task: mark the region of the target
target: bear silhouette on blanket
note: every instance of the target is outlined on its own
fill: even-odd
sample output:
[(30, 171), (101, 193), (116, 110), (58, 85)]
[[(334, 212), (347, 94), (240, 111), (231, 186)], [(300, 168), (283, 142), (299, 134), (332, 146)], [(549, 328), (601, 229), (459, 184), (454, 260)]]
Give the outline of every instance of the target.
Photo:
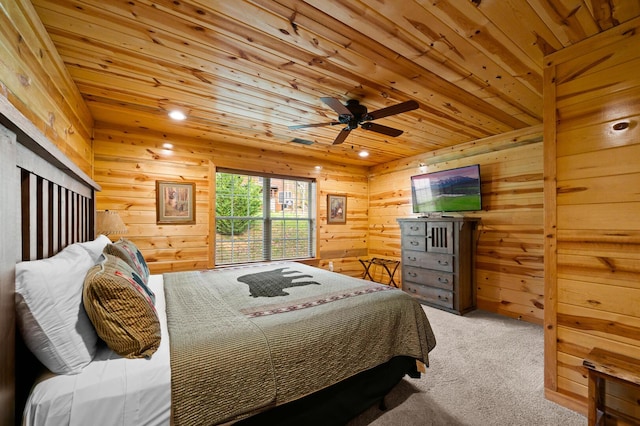
[[(283, 272), (286, 268), (277, 268), (279, 269), (240, 276), (237, 280), (248, 285), (251, 297), (270, 297), (285, 296), (290, 295), (283, 289), (294, 287), (310, 285), (320, 285), (320, 283), (315, 281), (305, 281), (293, 282), (294, 280), (302, 278), (312, 278), (312, 276), (307, 274), (302, 274), (298, 271), (294, 270)], [(299, 274), (301, 275), (290, 275), (292, 274)]]

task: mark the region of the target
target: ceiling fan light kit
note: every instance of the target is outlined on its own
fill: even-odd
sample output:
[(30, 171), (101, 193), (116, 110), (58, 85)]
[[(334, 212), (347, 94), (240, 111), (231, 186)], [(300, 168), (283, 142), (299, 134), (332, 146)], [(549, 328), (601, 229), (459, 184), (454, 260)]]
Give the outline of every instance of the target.
[(418, 108), (419, 104), (413, 100), (404, 102), (377, 110), (369, 113), (366, 107), (357, 100), (354, 99), (348, 100), (345, 106), (338, 99), (331, 97), (321, 97), (321, 101), (334, 110), (338, 115), (338, 120), (331, 122), (289, 126), (289, 129), (296, 129), (340, 125), (347, 125), (338, 134), (333, 143), (335, 145), (343, 143), (351, 131), (359, 127), (365, 130), (371, 131), (393, 137), (397, 137), (404, 131), (397, 129), (371, 122), (371, 121), (413, 110)]

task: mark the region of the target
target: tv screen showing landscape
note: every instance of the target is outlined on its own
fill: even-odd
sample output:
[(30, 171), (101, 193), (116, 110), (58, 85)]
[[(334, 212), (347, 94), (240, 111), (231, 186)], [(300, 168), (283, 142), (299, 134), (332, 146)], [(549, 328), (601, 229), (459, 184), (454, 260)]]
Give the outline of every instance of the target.
[(413, 209), (415, 213), (473, 211), (482, 210), (480, 172), (478, 164), (464, 167), (412, 176), (411, 183)]

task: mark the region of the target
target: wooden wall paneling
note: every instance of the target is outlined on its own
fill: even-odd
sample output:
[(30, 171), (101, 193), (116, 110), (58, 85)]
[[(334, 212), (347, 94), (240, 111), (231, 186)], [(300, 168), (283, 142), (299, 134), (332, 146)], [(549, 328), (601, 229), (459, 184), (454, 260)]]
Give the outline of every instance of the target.
[[(330, 172), (323, 169), (317, 187), (319, 200), (318, 213), (318, 227), (319, 251), (317, 255), (321, 260), (318, 266), (327, 267), (329, 261), (333, 262), (334, 271), (353, 276), (362, 276), (362, 270), (358, 258), (367, 256), (368, 224), (368, 183), (366, 175), (363, 170), (360, 176), (355, 175), (347, 178), (342, 176), (332, 176)], [(327, 224), (327, 207), (326, 203), (328, 194), (347, 195), (347, 216), (345, 224)]]
[[(209, 140), (179, 136), (169, 132), (155, 132), (143, 129), (131, 128), (124, 126), (116, 126), (99, 122), (94, 130), (96, 140), (112, 141), (119, 144), (120, 153), (124, 159), (129, 158), (133, 159), (138, 155), (146, 156), (151, 155), (161, 158), (164, 142), (174, 143), (179, 142), (173, 149), (172, 159), (189, 164), (200, 164), (210, 158), (221, 158), (226, 164), (221, 166), (217, 161), (213, 160), (218, 167), (239, 168), (243, 166), (255, 171), (285, 175), (294, 172), (303, 177), (320, 177), (329, 172), (338, 176), (354, 171), (354, 175), (363, 175), (365, 167), (333, 165), (331, 161), (322, 164), (323, 168), (321, 172), (309, 166), (311, 160), (307, 157), (299, 155), (300, 150), (299, 145), (295, 144), (297, 155), (289, 155), (294, 151), (266, 151), (259, 149), (252, 149), (251, 139), (242, 139), (236, 138), (231, 141), (243, 144), (244, 152), (239, 152), (237, 145), (227, 142), (225, 135), (221, 135), (219, 139)], [(98, 158), (103, 153), (101, 145), (97, 144), (94, 148)], [(273, 156), (278, 156), (278, 161), (265, 161), (265, 158), (269, 159)]]
[[(585, 215), (585, 206), (559, 206), (558, 211), (562, 213), (559, 217), (558, 224), (560, 229), (565, 229), (569, 227), (576, 230), (587, 229), (607, 230), (610, 231), (621, 230), (622, 232), (631, 231), (639, 231), (640, 227), (637, 220), (637, 213), (640, 208), (640, 203), (618, 203), (614, 206), (610, 205), (594, 204), (588, 206), (588, 215)], [(615, 211), (616, 221), (612, 221), (611, 217), (613, 211)]]
[[(237, 148), (218, 141), (205, 143), (201, 140), (135, 129), (114, 128), (101, 124), (95, 130), (94, 153), (95, 177), (104, 187), (97, 197), (98, 209), (118, 210), (129, 230), (126, 236), (138, 245), (154, 273), (178, 270), (203, 269), (212, 266), (212, 221), (209, 212), (213, 210), (214, 167), (218, 167), (313, 178), (317, 180), (318, 212), (318, 266), (327, 268), (329, 260), (333, 262), (335, 271), (360, 277), (362, 270), (357, 258), (367, 255), (368, 181), (365, 167), (336, 166), (325, 162), (319, 172), (315, 168), (317, 163), (307, 158), (288, 155), (284, 157), (280, 152), (250, 151), (239, 152)], [(195, 225), (155, 225), (155, 183), (157, 179), (196, 181), (197, 220)], [(326, 224), (326, 197), (328, 193), (345, 194), (347, 198), (347, 224)], [(162, 146), (164, 142), (173, 143), (173, 149), (167, 152)]]
[[(637, 173), (638, 169), (634, 162), (627, 161), (631, 158), (640, 158), (640, 143), (635, 142), (638, 144), (633, 144), (606, 148), (598, 151), (571, 155), (557, 158), (558, 176), (558, 180), (563, 181), (564, 180), (581, 179), (592, 177), (619, 176), (630, 173)], [(638, 131), (632, 128), (629, 132), (637, 134)], [(564, 136), (561, 132), (558, 137)], [(582, 186), (577, 189), (582, 190)]]
[(544, 150), (543, 157), (544, 187), (544, 271), (545, 282), (544, 291), (545, 299), (544, 322), (544, 374), (545, 394), (549, 399), (557, 390), (557, 262), (556, 257), (557, 233), (556, 179), (557, 181), (556, 158), (556, 125), (557, 121), (556, 112), (556, 104), (555, 67), (548, 66), (544, 69), (543, 76), (544, 86), (543, 93), (544, 115), (543, 120), (546, 124), (544, 128)]
[[(44, 27), (31, 2), (19, 0), (3, 4), (3, 9), (14, 24), (6, 28), (19, 29), (20, 37), (13, 40), (19, 43), (22, 53), (20, 61), (24, 61), (23, 65), (32, 72), (37, 72), (40, 83), (46, 88), (52, 90), (46, 94), (58, 103), (58, 107), (66, 112), (65, 117), (77, 117), (81, 125), (78, 129), (86, 134), (90, 133), (92, 121), (90, 112), (82, 98), (73, 80), (69, 78), (68, 72), (56, 49)], [(25, 47), (30, 51), (27, 55), (24, 49)], [(54, 94), (57, 90), (62, 97)], [(30, 63), (33, 59), (38, 63)]]
[[(495, 153), (488, 153), (477, 156), (474, 160), (480, 163), (483, 176), (483, 202), (484, 210), (480, 215), (480, 221), (476, 253), (476, 274), (479, 307), (531, 322), (541, 323), (544, 306), (540, 292), (525, 284), (534, 280), (543, 280), (542, 236), (542, 144), (538, 143), (513, 148)], [(516, 286), (505, 283), (499, 277), (510, 275), (519, 277), (520, 285)]]
[(90, 113), (75, 84), (72, 80), (29, 0), (19, 0), (4, 3), (0, 13), (0, 37), (7, 43), (0, 43), (0, 54), (4, 59), (0, 65), (0, 88), (3, 96), (12, 104), (85, 173), (90, 175), (92, 157), (90, 137), (93, 120)]
[[(131, 142), (131, 137), (125, 141), (112, 137), (103, 140), (104, 135), (100, 132), (95, 141), (95, 177), (106, 184), (98, 198), (98, 208), (119, 211), (128, 229), (126, 236), (138, 245), (154, 273), (187, 269), (205, 269), (211, 262), (206, 236), (209, 232), (209, 192), (210, 162), (198, 157), (189, 158), (180, 150), (170, 150), (162, 147), (162, 141), (154, 140), (153, 145), (145, 147)], [(156, 203), (155, 180), (196, 182), (196, 225), (156, 225)]]
[[(592, 123), (589, 125), (563, 130), (565, 144), (560, 142), (557, 146), (557, 152), (558, 158), (578, 154), (602, 150), (618, 146), (623, 146), (632, 144), (637, 141), (634, 132), (618, 132), (613, 130), (613, 126), (622, 120), (615, 118), (609, 121)], [(640, 122), (640, 115), (636, 114), (630, 114), (624, 120), (632, 123), (636, 123)], [(572, 143), (569, 141), (580, 141), (580, 143)]]
[[(401, 260), (400, 228), (396, 218), (411, 217), (411, 192), (408, 184), (411, 173), (411, 169), (387, 175), (371, 176), (369, 180), (370, 189), (369, 198), (369, 229), (368, 252), (370, 257), (379, 257), (396, 260)], [(401, 270), (396, 271), (396, 282), (401, 283)]]
[[(640, 273), (640, 264), (637, 254), (623, 252), (617, 255), (611, 255), (605, 252), (599, 253), (597, 248), (590, 253), (586, 251), (573, 254), (558, 253), (558, 275), (577, 278), (580, 277), (584, 279), (601, 281), (625, 287), (630, 286), (635, 287), (637, 283), (637, 274)], [(585, 245), (590, 243), (587, 239)]]
[[(418, 156), (385, 166), (384, 170), (370, 177), (370, 189), (369, 254), (399, 258), (399, 230), (394, 218), (411, 216), (411, 196), (408, 183), (411, 175), (420, 173), (419, 162), (429, 164), (428, 168), (436, 170), (456, 167), (465, 164), (480, 163), (483, 176), (483, 202), (486, 210), (478, 214), (482, 220), (479, 226), (476, 270), (478, 289), (478, 303), (482, 308), (534, 322), (541, 322), (543, 303), (540, 285), (532, 291), (531, 281), (541, 282), (543, 276), (542, 255), (542, 153), (541, 138), (520, 148), (508, 145), (508, 141), (503, 139), (504, 151), (495, 139), (477, 142), (472, 147), (462, 146), (458, 156), (443, 149), (440, 153), (444, 161), (438, 162), (438, 155), (418, 162)], [(529, 133), (524, 139), (532, 139), (530, 128)]]
[[(640, 67), (640, 59), (638, 58), (620, 63), (612, 63), (611, 57), (608, 60), (595, 63), (606, 68), (591, 74), (580, 74), (580, 77), (573, 77), (564, 84), (559, 77), (557, 87), (558, 107), (568, 114), (572, 114), (577, 105), (588, 102), (594, 99), (615, 99), (618, 101), (624, 101), (625, 97), (637, 92), (637, 87), (640, 80), (640, 76), (628, 70)], [(600, 84), (604, 79), (611, 82), (604, 87)], [(589, 87), (591, 90), (583, 91), (584, 87)], [(628, 55), (631, 53), (623, 50)], [(585, 69), (580, 72), (587, 72)]]
[(586, 369), (583, 365), (583, 358), (570, 355), (563, 353), (559, 353), (558, 356), (558, 380), (559, 384), (563, 389), (567, 389), (569, 394), (582, 402), (586, 402), (586, 398), (581, 395), (587, 395), (587, 373)]
[(591, 303), (580, 306), (580, 302), (585, 299), (582, 295), (563, 291), (559, 296), (559, 308), (561, 313), (558, 317), (558, 324), (598, 336), (604, 336), (619, 343), (628, 344), (632, 344), (637, 341), (640, 335), (640, 321), (637, 315), (608, 311), (607, 307)]
[[(544, 306), (542, 287), (543, 271), (543, 215), (542, 127), (536, 127), (459, 146), (459, 150), (445, 149), (370, 168), (369, 185), (369, 255), (400, 260), (400, 233), (396, 218), (413, 216), (411, 208), (410, 177), (428, 171), (441, 170), (479, 163), (481, 168), (483, 199), (483, 211), (463, 214), (480, 218), (476, 236), (477, 253), (475, 270), (479, 308), (541, 324)], [(427, 165), (421, 169), (420, 163)]]
[(581, 179), (559, 180), (558, 185), (558, 202), (562, 205), (581, 205), (586, 208), (596, 199), (600, 203), (636, 202), (640, 202), (640, 195), (635, 187), (640, 180), (640, 171), (637, 173), (628, 173), (623, 175), (607, 176), (592, 176)]
[[(545, 337), (546, 371), (549, 379), (545, 385), (551, 400), (563, 394), (583, 409), (586, 398), (585, 378), (570, 373), (571, 368), (557, 361), (583, 358), (595, 346), (636, 357), (640, 351), (640, 287), (640, 253), (638, 212), (640, 201), (634, 188), (640, 184), (640, 157), (637, 118), (640, 112), (640, 81), (637, 77), (637, 53), (640, 48), (640, 37), (634, 29), (640, 24), (640, 20), (636, 19), (546, 58), (545, 102), (549, 103), (544, 123), (554, 123), (545, 130), (545, 165), (556, 174), (545, 173), (545, 215), (555, 214), (555, 221), (545, 223), (545, 234), (555, 236), (554, 252), (545, 252), (546, 300), (555, 297), (557, 308), (545, 314), (550, 325), (557, 324)], [(637, 403), (640, 392), (612, 385), (608, 390), (607, 404), (625, 414), (640, 420), (640, 410)], [(628, 123), (628, 128), (615, 130), (614, 125), (621, 122)]]

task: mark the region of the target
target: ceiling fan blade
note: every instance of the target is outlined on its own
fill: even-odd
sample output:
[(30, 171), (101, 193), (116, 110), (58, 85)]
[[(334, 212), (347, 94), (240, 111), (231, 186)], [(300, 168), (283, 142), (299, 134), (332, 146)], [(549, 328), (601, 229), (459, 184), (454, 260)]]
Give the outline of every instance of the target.
[(350, 110), (337, 99), (332, 97), (321, 97), (320, 100), (330, 107), (341, 116), (349, 116), (354, 117)]
[(377, 119), (401, 113), (419, 108), (418, 102), (411, 100), (387, 107), (368, 113), (364, 118), (364, 120), (368, 121)]
[(339, 133), (335, 140), (334, 139), (333, 145), (342, 144), (352, 130), (347, 127), (347, 128), (343, 128)]
[(360, 125), (363, 129), (372, 131), (383, 134), (389, 136), (395, 137), (401, 135), (404, 131), (400, 130), (386, 126), (374, 123), (367, 122)]
[(305, 128), (314, 127), (332, 126), (334, 125), (343, 124), (339, 122), (330, 122), (328, 123), (324, 123), (306, 124), (300, 125), (288, 126), (288, 129), (292, 130)]

